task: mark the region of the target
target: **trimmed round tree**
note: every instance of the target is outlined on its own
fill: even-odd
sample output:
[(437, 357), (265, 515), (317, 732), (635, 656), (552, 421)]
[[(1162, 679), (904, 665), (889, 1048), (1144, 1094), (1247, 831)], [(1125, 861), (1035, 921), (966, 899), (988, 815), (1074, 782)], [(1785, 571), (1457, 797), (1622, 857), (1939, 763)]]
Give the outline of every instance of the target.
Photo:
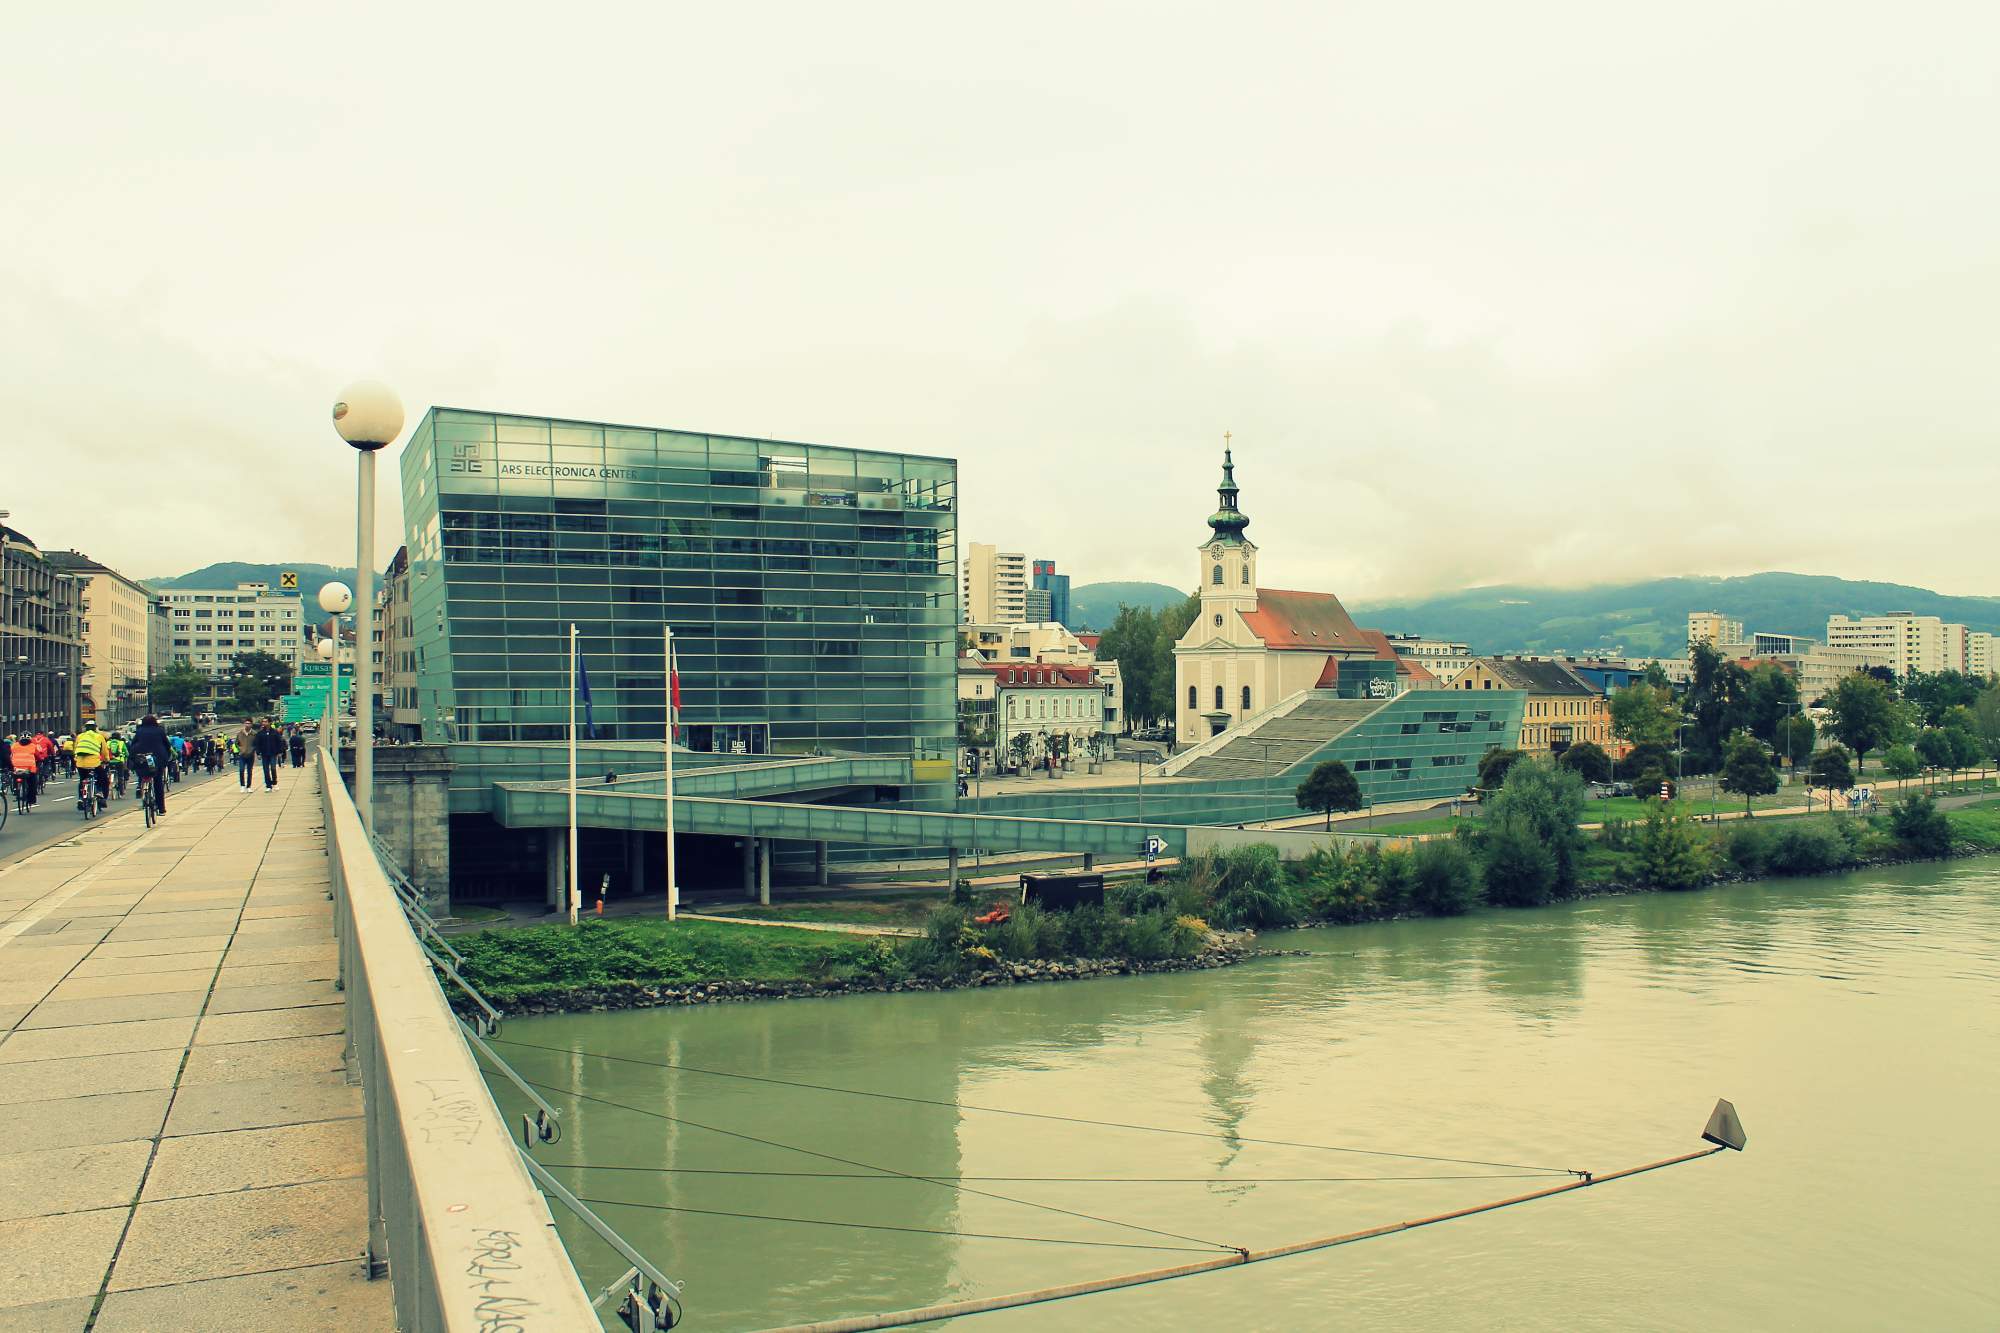
[(1362, 796), (1357, 779), (1343, 762), (1336, 760), (1327, 760), (1317, 765), (1296, 789), (1295, 800), (1300, 809), (1324, 813), (1330, 830), (1332, 813), (1362, 809)]

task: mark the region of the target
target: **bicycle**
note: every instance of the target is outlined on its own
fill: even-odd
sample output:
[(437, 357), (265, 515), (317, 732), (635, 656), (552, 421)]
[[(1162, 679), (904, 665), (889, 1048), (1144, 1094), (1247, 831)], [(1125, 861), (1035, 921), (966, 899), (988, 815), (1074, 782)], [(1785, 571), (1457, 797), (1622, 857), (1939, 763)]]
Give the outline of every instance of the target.
[(145, 825), (149, 830), (153, 827), (158, 816), (156, 779), (150, 773), (141, 773), (138, 777), (138, 792), (144, 814)]
[(93, 819), (105, 809), (105, 795), (100, 791), (96, 776), (98, 770), (80, 769), (78, 784), (78, 807), (86, 821)]
[(112, 766), (113, 795), (119, 799), (123, 799), (126, 793), (128, 777), (128, 766), (121, 762), (115, 762)]

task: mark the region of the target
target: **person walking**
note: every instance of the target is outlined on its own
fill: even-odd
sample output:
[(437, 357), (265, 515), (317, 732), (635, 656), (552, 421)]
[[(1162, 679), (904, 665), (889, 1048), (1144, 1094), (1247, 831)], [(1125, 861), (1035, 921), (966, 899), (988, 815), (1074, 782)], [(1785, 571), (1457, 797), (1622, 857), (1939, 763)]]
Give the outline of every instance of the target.
[(295, 769), (304, 766), (306, 748), (304, 736), (296, 723), (288, 728), (287, 738), (291, 765)]
[(256, 758), (255, 750), (257, 735), (255, 724), (246, 719), (242, 726), (232, 739), (235, 749), (240, 787), (245, 790), (251, 789), (251, 780)]
[(155, 809), (160, 815), (164, 816), (167, 787), (165, 776), (169, 765), (170, 748), (166, 734), (155, 715), (149, 713), (143, 717), (128, 744), (129, 761), (142, 784), (149, 781), (153, 784)]
[(278, 762), (284, 751), (284, 741), (280, 731), (267, 719), (262, 720), (254, 740), (255, 753), (261, 762), (265, 791), (275, 789), (278, 782)]

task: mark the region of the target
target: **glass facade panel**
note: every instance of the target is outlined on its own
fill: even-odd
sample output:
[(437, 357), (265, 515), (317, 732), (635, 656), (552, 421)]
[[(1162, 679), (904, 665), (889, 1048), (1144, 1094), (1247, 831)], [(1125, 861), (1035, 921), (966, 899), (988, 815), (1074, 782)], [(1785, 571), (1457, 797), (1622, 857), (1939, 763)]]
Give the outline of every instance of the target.
[(574, 622), (589, 675), (599, 738), (657, 740), (666, 724), (660, 627), (673, 625), (687, 742), (725, 752), (865, 751), (945, 760), (953, 755), (956, 607), (956, 466), (954, 461), (757, 439), (433, 409), (402, 456), (419, 713), (425, 739), (494, 741), (560, 739), (567, 721), (567, 629)]

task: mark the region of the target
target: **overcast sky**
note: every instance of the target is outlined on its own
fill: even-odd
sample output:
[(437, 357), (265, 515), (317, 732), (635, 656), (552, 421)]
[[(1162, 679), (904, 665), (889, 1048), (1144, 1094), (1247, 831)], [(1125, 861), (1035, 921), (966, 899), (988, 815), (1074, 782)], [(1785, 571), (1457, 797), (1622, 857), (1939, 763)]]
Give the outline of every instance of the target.
[[(1113, 5), (42, 5), (11, 8), (0, 102), (0, 336), (6, 423), (0, 509), (44, 546), (76, 546), (142, 577), (227, 559), (352, 560), (353, 461), (326, 422), (334, 391), (357, 374), (389, 379), (416, 417), (434, 403), (944, 454), (961, 460), (962, 536), (1054, 558), (1081, 582), (1137, 577), (1190, 585), (1227, 428), (1266, 583), (1368, 598), (1490, 583), (1791, 569), (2000, 594), (2000, 172), (1994, 5), (1741, 4)], [(392, 453), (381, 485), (384, 561), (400, 540)]]

